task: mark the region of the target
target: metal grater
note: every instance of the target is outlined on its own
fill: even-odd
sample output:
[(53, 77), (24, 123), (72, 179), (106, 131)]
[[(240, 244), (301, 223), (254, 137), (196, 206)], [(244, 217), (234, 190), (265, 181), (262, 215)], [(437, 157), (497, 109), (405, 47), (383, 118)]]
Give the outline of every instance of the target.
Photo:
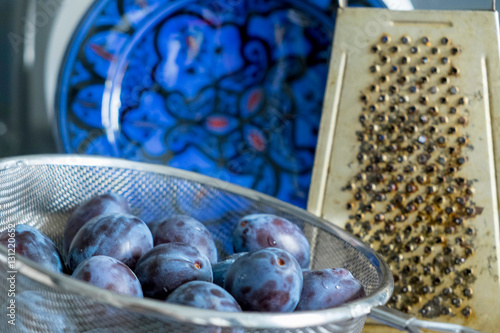
[[(341, 8), (338, 13), (332, 57), (308, 206), (310, 211), (348, 230), (382, 254), (391, 267), (395, 282), (395, 291), (388, 305), (420, 318), (459, 324), (485, 332), (498, 332), (500, 299), (499, 267), (498, 262), (500, 244), (497, 190), (500, 183), (500, 67), (497, 12), (459, 11), (415, 11), (405, 12), (360, 8)], [(386, 327), (378, 329), (372, 325), (370, 332), (389, 332)]]

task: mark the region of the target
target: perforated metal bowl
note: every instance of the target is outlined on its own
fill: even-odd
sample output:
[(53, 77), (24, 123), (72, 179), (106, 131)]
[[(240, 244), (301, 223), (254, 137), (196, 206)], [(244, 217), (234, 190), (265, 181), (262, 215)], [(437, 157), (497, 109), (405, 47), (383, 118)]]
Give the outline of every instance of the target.
[[(150, 299), (139, 299), (120, 295), (99, 289), (61, 274), (52, 273), (19, 256), (15, 257), (15, 267), (8, 267), (9, 255), (4, 247), (0, 247), (0, 303), (5, 312), (10, 313), (6, 306), (15, 300), (16, 328), (8, 323), (9, 317), (4, 315), (0, 321), (0, 331), (67, 332), (218, 332), (361, 332), (366, 316), (373, 307), (385, 304), (393, 290), (393, 281), (388, 267), (375, 252), (342, 230), (300, 209), (265, 195), (210, 178), (171, 168), (116, 159), (64, 155), (15, 158), (0, 160), (0, 231), (8, 228), (9, 224), (30, 224), (48, 235), (61, 249), (64, 226), (72, 210), (80, 203), (96, 195), (114, 191), (127, 198), (135, 215), (146, 221), (174, 214), (188, 214), (202, 221), (215, 236), (220, 258), (232, 253), (231, 231), (238, 219), (246, 214), (259, 212), (275, 214), (286, 218), (301, 227), (311, 244), (311, 269), (347, 267), (362, 283), (367, 293), (366, 297), (337, 308), (318, 311), (279, 314), (250, 312), (242, 313), (226, 313), (173, 305)], [(15, 275), (14, 285), (6, 279)], [(14, 286), (15, 297), (7, 292)]]

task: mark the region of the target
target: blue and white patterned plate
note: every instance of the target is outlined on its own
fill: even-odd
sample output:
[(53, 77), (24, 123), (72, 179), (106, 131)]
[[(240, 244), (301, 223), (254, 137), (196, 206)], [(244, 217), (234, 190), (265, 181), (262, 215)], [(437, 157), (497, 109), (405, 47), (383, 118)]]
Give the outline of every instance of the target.
[[(127, 159), (164, 164), (201, 173), (264, 192), (302, 207), (306, 204), (320, 119), (334, 25), (335, 1), (325, 0), (113, 0), (98, 0), (91, 8), (81, 23), (67, 52), (60, 79), (57, 104), (59, 136), (65, 152), (123, 157)], [(364, 1), (364, 5), (378, 5), (379, 1)]]

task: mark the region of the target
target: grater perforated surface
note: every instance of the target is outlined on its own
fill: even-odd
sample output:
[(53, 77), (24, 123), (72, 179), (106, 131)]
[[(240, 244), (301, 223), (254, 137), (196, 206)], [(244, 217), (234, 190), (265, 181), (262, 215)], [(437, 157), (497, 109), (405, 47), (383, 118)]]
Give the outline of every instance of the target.
[(15, 274), (15, 298), (6, 292), (0, 292), (0, 303), (4, 309), (13, 298), (16, 304), (16, 328), (10, 326), (4, 317), (0, 322), (0, 332), (241, 332), (240, 327), (246, 332), (361, 332), (366, 315), (372, 307), (384, 304), (388, 299), (393, 287), (387, 265), (373, 252), (353, 237), (304, 211), (259, 193), (202, 176), (165, 167), (105, 158), (54, 156), (44, 156), (0, 161), (0, 231), (12, 224), (24, 223), (38, 228), (52, 239), (60, 249), (64, 226), (72, 210), (80, 203), (96, 195), (113, 192), (123, 195), (130, 203), (134, 214), (146, 221), (174, 214), (190, 215), (202, 221), (214, 235), (220, 258), (232, 253), (231, 235), (233, 227), (242, 216), (255, 212), (272, 213), (285, 217), (302, 228), (311, 245), (312, 268), (347, 267), (363, 284), (368, 296), (343, 307), (306, 313), (276, 314), (252, 313), (224, 313), (177, 306), (154, 300), (133, 298), (111, 293), (59, 274), (48, 272), (18, 256), (12, 268), (5, 248), (0, 248), (0, 285), (4, 291), (11, 287), (6, 277)]
[(497, 134), (494, 125), (497, 121), (499, 104), (495, 92), (498, 81), (499, 54), (495, 12), (448, 12), (426, 11), (399, 12), (359, 9), (344, 9), (339, 12), (335, 41), (309, 205), (309, 210), (348, 230), (380, 253), (390, 265), (395, 281), (395, 291), (388, 305), (416, 316), (457, 323), (492, 333), (499, 322), (493, 304), (500, 305), (499, 269), (497, 264), (499, 240), (495, 162), (494, 158)]

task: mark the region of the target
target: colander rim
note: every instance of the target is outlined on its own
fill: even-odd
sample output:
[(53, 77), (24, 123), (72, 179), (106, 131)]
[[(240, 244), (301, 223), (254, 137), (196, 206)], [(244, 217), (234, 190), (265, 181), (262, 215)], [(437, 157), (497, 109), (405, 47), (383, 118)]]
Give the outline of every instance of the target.
[[(166, 316), (183, 323), (207, 326), (234, 327), (242, 327), (254, 329), (290, 329), (329, 325), (358, 319), (370, 312), (372, 308), (383, 305), (389, 300), (394, 288), (394, 283), (389, 266), (380, 255), (350, 234), (329, 222), (302, 209), (265, 194), (220, 180), (196, 173), (161, 165), (131, 161), (119, 158), (94, 156), (50, 154), (46, 155), (30, 155), (0, 159), (0, 177), (2, 171), (22, 166), (45, 165), (85, 166), (108, 167), (154, 173), (171, 176), (209, 186), (284, 210), (305, 221), (343, 240), (366, 257), (376, 269), (381, 283), (370, 295), (344, 305), (334, 308), (321, 310), (284, 313), (243, 312), (237, 313), (215, 311), (171, 304), (157, 300), (146, 298), (142, 299), (110, 292), (72, 278), (68, 275), (53, 272), (28, 259), (21, 257), (16, 258), (17, 272), (47, 287), (89, 298), (93, 301), (137, 313), (160, 317)], [(7, 265), (7, 249), (0, 246), (0, 262)]]

